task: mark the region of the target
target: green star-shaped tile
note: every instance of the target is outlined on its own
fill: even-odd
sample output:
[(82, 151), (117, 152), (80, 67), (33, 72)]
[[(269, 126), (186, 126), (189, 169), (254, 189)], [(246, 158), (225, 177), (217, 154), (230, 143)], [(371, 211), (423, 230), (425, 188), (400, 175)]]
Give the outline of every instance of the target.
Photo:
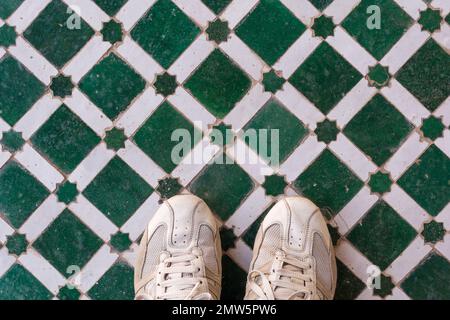
[(425, 241), (425, 243), (430, 243), (435, 244), (440, 241), (442, 241), (446, 233), (446, 230), (443, 223), (439, 223), (434, 220), (431, 221), (423, 225), (423, 230), (421, 234), (423, 237)]
[(0, 141), (1, 146), (4, 151), (8, 151), (12, 153), (14, 153), (22, 150), (22, 148), (25, 143), (25, 141), (22, 136), (22, 133), (11, 130), (3, 132), (2, 137)]
[(106, 41), (112, 43), (110, 44), (115, 44), (122, 41), (123, 39), (123, 28), (121, 23), (117, 22), (114, 20), (110, 20), (109, 22), (103, 23), (103, 27), (101, 31), (101, 33), (103, 37), (103, 41)]
[(178, 194), (183, 188), (183, 187), (180, 183), (178, 178), (168, 177), (165, 178), (160, 180), (158, 180), (158, 185), (156, 189), (156, 190), (160, 195), (162, 200), (163, 199), (168, 199)]
[(277, 91), (281, 89), (286, 81), (285, 79), (278, 75), (276, 71), (272, 70), (268, 72), (263, 74), (263, 79), (262, 83), (266, 92), (270, 92), (275, 94)]
[(283, 194), (287, 185), (287, 183), (284, 176), (276, 175), (278, 174), (274, 174), (270, 176), (265, 176), (265, 180), (262, 186), (265, 190), (265, 194), (268, 195), (273, 196), (277, 196)]
[(106, 132), (105, 136), (104, 141), (106, 144), (108, 149), (114, 150), (117, 151), (123, 148), (125, 148), (125, 142), (127, 138), (124, 132), (124, 129), (120, 129), (116, 127), (115, 127), (110, 130)]
[(220, 230), (221, 245), (224, 252), (231, 248), (235, 248), (235, 243), (237, 239), (236, 235), (234, 233), (233, 228), (228, 228), (224, 225), (223, 225)]
[(391, 76), (389, 72), (389, 67), (383, 66), (379, 64), (376, 65), (371, 67), (369, 67), (369, 72), (367, 76), (366, 77), (369, 83), (369, 86), (378, 88), (379, 89), (385, 86), (388, 86)]
[(4, 47), (7, 48), (11, 46), (16, 44), (17, 32), (16, 34), (15, 27), (9, 26), (8, 24), (4, 24), (0, 29), (0, 47)]
[(422, 26), (422, 30), (425, 30), (430, 32), (431, 33), (435, 32), (436, 30), (440, 30), (441, 25), (443, 18), (442, 18), (440, 9), (436, 9), (428, 8), (425, 10), (420, 12), (420, 19), (419, 17), (418, 23)]
[(28, 242), (25, 235), (17, 233), (12, 234), (14, 235), (7, 236), (6, 247), (8, 250), (9, 254), (13, 254), (14, 255), (19, 256), (23, 253), (26, 252), (28, 246)]
[(332, 18), (325, 15), (322, 15), (322, 16), (315, 18), (314, 21), (312, 28), (315, 37), (320, 37), (323, 39), (325, 39), (330, 36), (334, 36), (334, 30), (336, 26), (335, 25)]
[(69, 287), (68, 285), (65, 286), (60, 288), (59, 293), (58, 291), (57, 298), (60, 300), (69, 300), (67, 301), (74, 300), (79, 300), (81, 294), (77, 289), (73, 287)]
[(221, 122), (221, 123), (213, 127), (210, 134), (210, 139), (211, 143), (220, 146), (225, 146), (229, 144), (233, 141), (234, 137), (234, 133), (233, 133), (231, 125), (226, 125), (225, 123)]
[(61, 74), (60, 74), (56, 77), (52, 78), (52, 82), (51, 83), (50, 88), (54, 97), (57, 97), (64, 98), (72, 95), (73, 87), (74, 89), (74, 84), (73, 84), (70, 76), (65, 76)]
[(335, 141), (339, 132), (339, 130), (337, 127), (336, 121), (331, 121), (327, 119), (325, 119), (325, 120), (317, 124), (317, 127), (314, 132), (317, 135), (318, 141), (324, 142), (328, 144), (333, 141)]
[(445, 128), (444, 124), (442, 123), (442, 119), (432, 115), (428, 118), (423, 120), (422, 124), (421, 129), (420, 129), (425, 137), (430, 139), (434, 141), (438, 138), (443, 136), (443, 132)]
[(129, 249), (130, 245), (131, 247), (132, 242), (129, 237), (129, 233), (123, 233), (119, 230), (116, 234), (112, 235), (111, 236), (110, 243), (113, 248), (119, 252), (123, 252)]
[(390, 175), (386, 173), (383, 173), (379, 171), (378, 173), (372, 174), (368, 183), (368, 184), (371, 189), (372, 193), (377, 193), (382, 194), (390, 191), (391, 189), (392, 182), (390, 178)]
[(63, 183), (58, 185), (56, 193), (59, 202), (62, 202), (66, 204), (70, 204), (71, 202), (75, 201), (79, 193), (76, 183), (72, 183), (69, 181), (67, 181)]
[(176, 89), (178, 86), (178, 84), (176, 80), (176, 76), (173, 76), (166, 72), (166, 73), (159, 75), (157, 75), (156, 80), (154, 84), (157, 93), (162, 95), (166, 97), (175, 93)]
[(217, 19), (214, 21), (209, 23), (208, 27), (206, 30), (206, 32), (210, 41), (213, 41), (219, 44), (222, 42), (226, 42), (231, 31), (230, 32), (229, 26), (227, 21), (223, 21), (219, 19)]
[(390, 276), (386, 276), (382, 273), (380, 276), (380, 287), (378, 288), (374, 288), (373, 290), (373, 294), (382, 298), (384, 298), (387, 296), (392, 294), (392, 291), (395, 286), (392, 282), (392, 280)]

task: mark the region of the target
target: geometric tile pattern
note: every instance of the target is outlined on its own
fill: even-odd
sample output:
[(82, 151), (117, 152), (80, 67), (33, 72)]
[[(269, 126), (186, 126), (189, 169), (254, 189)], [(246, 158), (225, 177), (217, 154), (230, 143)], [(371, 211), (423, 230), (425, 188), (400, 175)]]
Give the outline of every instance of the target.
[[(191, 192), (204, 197), (224, 227), (223, 299), (242, 298), (257, 227), (280, 193), (307, 195), (322, 208), (335, 242), (339, 275), (336, 299), (449, 299), (450, 249), (450, 49), (449, 2), (444, 0), (269, 0), (169, 0), (133, 1), (10, 0), (0, 2), (0, 261), (0, 299), (133, 299), (132, 276), (136, 249), (147, 221), (152, 217), (162, 197), (178, 192)], [(280, 129), (280, 164), (272, 164), (259, 149), (253, 150), (239, 134), (241, 128)], [(177, 128), (188, 129), (195, 137), (180, 164), (171, 163), (172, 131)], [(236, 137), (224, 144), (214, 143), (209, 138), (214, 127), (231, 128)], [(225, 22), (231, 32), (216, 42), (206, 31), (213, 21)], [(366, 286), (372, 264), (381, 270), (381, 287), (372, 290)], [(239, 158), (238, 147), (259, 159), (255, 165)], [(213, 151), (205, 153), (201, 165), (189, 163), (190, 156), (206, 150)], [(220, 157), (234, 164), (214, 164), (209, 161)], [(157, 79), (170, 79), (170, 83), (156, 83)], [(381, 10), (381, 20), (377, 22), (377, 9)]]

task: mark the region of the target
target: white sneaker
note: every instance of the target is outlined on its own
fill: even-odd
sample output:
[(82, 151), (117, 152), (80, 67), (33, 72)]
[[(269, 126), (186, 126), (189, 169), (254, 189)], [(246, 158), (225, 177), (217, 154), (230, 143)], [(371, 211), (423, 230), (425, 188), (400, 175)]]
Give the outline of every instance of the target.
[(326, 223), (319, 209), (309, 200), (299, 197), (288, 197), (278, 202), (269, 212), (262, 223), (256, 238), (247, 283), (245, 299), (250, 300), (262, 299), (273, 300), (290, 300), (305, 299), (314, 300), (333, 299), (336, 286), (336, 264), (332, 242)]
[(205, 203), (197, 197), (190, 195), (178, 195), (164, 202), (150, 221), (141, 241), (135, 269), (135, 278), (134, 282), (136, 299), (158, 300), (162, 299), (173, 300), (202, 300), (219, 299), (221, 290), (221, 249), (219, 229), (212, 213)]

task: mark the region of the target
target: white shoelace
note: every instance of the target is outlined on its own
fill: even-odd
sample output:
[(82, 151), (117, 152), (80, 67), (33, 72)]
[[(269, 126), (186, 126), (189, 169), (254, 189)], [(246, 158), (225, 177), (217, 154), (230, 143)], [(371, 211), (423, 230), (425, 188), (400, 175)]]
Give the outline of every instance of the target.
[(279, 299), (288, 300), (292, 300), (296, 299), (303, 300), (309, 300), (313, 297), (315, 290), (315, 280), (312, 274), (312, 269), (311, 260), (307, 258), (300, 260), (296, 258), (288, 256), (283, 252), (278, 251), (275, 258), (280, 264), (281, 268), (271, 270), (270, 274), (265, 274), (258, 270), (251, 271), (248, 276), (248, 280), (250, 288), (256, 295), (259, 300), (275, 300)]
[(158, 282), (157, 280), (156, 284), (164, 293), (154, 297), (149, 294), (142, 294), (135, 298), (139, 300), (211, 300), (212, 298), (211, 294), (201, 289), (203, 282), (208, 280), (198, 276), (199, 268), (195, 266), (193, 262), (199, 258), (194, 249), (192, 253), (187, 253), (174, 256), (170, 256), (169, 254), (163, 254), (160, 260), (161, 261), (157, 271), (160, 278), (165, 280)]

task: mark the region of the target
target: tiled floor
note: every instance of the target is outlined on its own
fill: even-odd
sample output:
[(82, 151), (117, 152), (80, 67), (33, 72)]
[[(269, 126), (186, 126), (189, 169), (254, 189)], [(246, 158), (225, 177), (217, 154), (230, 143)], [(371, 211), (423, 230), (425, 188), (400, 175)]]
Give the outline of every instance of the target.
[[(188, 190), (204, 198), (223, 223), (224, 298), (241, 298), (255, 234), (262, 217), (280, 194), (304, 194), (324, 209), (335, 242), (339, 269), (337, 299), (450, 299), (450, 14), (449, 0), (105, 0), (2, 0), (0, 4), (0, 299), (118, 299), (133, 298), (132, 269), (136, 247), (147, 220), (151, 218), (161, 198)], [(236, 146), (249, 149), (241, 138), (219, 142), (209, 136), (214, 129), (280, 129), (280, 166), (275, 168), (263, 163), (254, 166), (239, 160)], [(204, 164), (172, 163), (171, 152), (176, 143), (171, 140), (172, 131), (181, 127), (194, 135), (191, 155), (209, 146), (215, 153), (204, 158)], [(381, 286), (372, 291), (365, 286), (371, 264), (382, 269)], [(208, 160), (222, 156), (224, 148), (228, 159), (238, 159), (234, 164), (207, 164)], [(77, 6), (81, 21), (67, 5)], [(376, 29), (378, 7), (381, 26)]]

